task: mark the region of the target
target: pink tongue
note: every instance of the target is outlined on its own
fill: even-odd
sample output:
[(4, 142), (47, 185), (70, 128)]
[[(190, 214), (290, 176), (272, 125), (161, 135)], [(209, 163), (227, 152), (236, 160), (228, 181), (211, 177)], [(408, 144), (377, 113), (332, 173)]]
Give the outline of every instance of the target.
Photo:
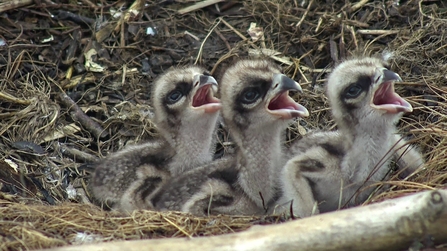
[(399, 100), (396, 100), (395, 97), (394, 93), (391, 87), (391, 83), (383, 83), (375, 93), (373, 102), (375, 105), (394, 104), (400, 105), (400, 104)]
[(275, 99), (269, 104), (268, 109), (272, 110), (287, 109), (292, 110), (296, 110), (297, 108), (296, 104), (292, 103), (289, 99), (288, 96), (288, 92), (283, 92), (285, 93), (282, 93)]
[(387, 111), (389, 113), (408, 112), (412, 112), (412, 107), (406, 100), (402, 98), (397, 94), (395, 93), (391, 82), (386, 82), (381, 84), (381, 85), (374, 95), (373, 101), (373, 105), (378, 109)]
[(203, 105), (208, 103), (206, 99), (207, 99), (207, 95), (208, 93), (209, 87), (205, 86), (205, 87), (200, 88), (197, 92), (193, 98), (193, 102), (192, 106), (195, 107), (199, 107)]

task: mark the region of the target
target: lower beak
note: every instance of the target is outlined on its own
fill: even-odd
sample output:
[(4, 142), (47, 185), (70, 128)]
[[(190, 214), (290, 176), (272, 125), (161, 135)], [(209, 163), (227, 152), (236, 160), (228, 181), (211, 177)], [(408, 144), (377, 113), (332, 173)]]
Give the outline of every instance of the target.
[(207, 113), (215, 113), (221, 109), (221, 105), (220, 100), (214, 97), (214, 95), (217, 91), (218, 85), (217, 81), (211, 76), (200, 74), (194, 75), (194, 95), (192, 99), (192, 107), (196, 109), (200, 109)]
[(295, 81), (282, 74), (274, 74), (273, 81), (272, 89), (267, 102), (266, 108), (269, 113), (273, 115), (277, 116), (282, 119), (289, 119), (297, 117), (305, 117), (309, 116), (308, 110), (303, 106), (294, 101), (289, 95), (289, 91), (295, 91), (302, 92), (301, 86)]

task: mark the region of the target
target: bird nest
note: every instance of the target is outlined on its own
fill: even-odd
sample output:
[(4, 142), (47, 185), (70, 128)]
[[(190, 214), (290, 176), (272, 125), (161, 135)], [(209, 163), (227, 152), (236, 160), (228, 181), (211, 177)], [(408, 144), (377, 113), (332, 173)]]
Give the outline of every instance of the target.
[(390, 189), (372, 196), (367, 203), (393, 198), (422, 190), (445, 187), (447, 179), (447, 104), (447, 47), (446, 43), (447, 29), (447, 4), (443, 1), (363, 1), (355, 2), (310, 0), (306, 1), (259, 0), (237, 1), (141, 1), (99, 1), (79, 0), (80, 4), (72, 1), (47, 0), (39, 1), (21, 0), (0, 3), (0, 119), (0, 189), (0, 250), (37, 249), (79, 243), (118, 240), (214, 235), (244, 230), (255, 224), (271, 224), (285, 220), (277, 216), (263, 217), (214, 216), (202, 218), (175, 212), (135, 211), (130, 216), (102, 210), (93, 204), (88, 190), (89, 164), (127, 145), (156, 137), (157, 132), (150, 120), (151, 107), (149, 102), (151, 82), (159, 74), (173, 65), (202, 64), (216, 75), (234, 58), (265, 56), (272, 58), (282, 65), (284, 72), (301, 83), (305, 93), (296, 98), (312, 112), (310, 117), (290, 126), (288, 136), (293, 139), (314, 128), (331, 129), (333, 125), (324, 91), (324, 80), (334, 62), (353, 53), (372, 54), (387, 51), (393, 53), (392, 67), (405, 81), (397, 84), (398, 92), (414, 106), (414, 112), (403, 117), (398, 126), (424, 154), (427, 167), (405, 180), (394, 178), (385, 182), (392, 185)]

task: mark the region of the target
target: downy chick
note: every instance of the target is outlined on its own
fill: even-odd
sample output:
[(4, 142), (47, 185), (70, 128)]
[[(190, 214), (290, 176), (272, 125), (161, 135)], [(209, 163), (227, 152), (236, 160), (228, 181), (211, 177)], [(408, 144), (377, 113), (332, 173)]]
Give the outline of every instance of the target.
[[(401, 137), (397, 132), (395, 125), (405, 112), (412, 112), (412, 106), (394, 91), (394, 83), (401, 80), (400, 76), (387, 68), (387, 62), (381, 58), (369, 57), (349, 59), (336, 66), (328, 78), (326, 89), (327, 94), (332, 110), (333, 117), (338, 127), (338, 131), (311, 133), (293, 145), (289, 153), (289, 157), (294, 156), (286, 164), (282, 174), (284, 196), (277, 203), (284, 206), (292, 200), (293, 210), (300, 210), (295, 207), (295, 200), (300, 197), (300, 185), (296, 178), (304, 176), (312, 189), (314, 197), (319, 203), (319, 212), (325, 212), (335, 210), (340, 207), (357, 205), (364, 202), (374, 189), (371, 185), (386, 178), (389, 173), (390, 160), (393, 154), (392, 148), (404, 146), (405, 141), (398, 141)], [(423, 164), (422, 156), (412, 147), (398, 165), (403, 166), (407, 159), (418, 159), (409, 169), (414, 169)], [(403, 147), (396, 154), (403, 153)]]
[(127, 147), (120, 151), (111, 154), (97, 164), (92, 181), (92, 189), (95, 197), (104, 203), (113, 203), (115, 209), (126, 212), (138, 209), (153, 209), (150, 200), (157, 190), (172, 176), (176, 176), (193, 168), (212, 161), (216, 143), (214, 134), (217, 127), (217, 123), (221, 106), (220, 100), (213, 96), (217, 89), (217, 81), (207, 73), (205, 69), (197, 66), (182, 67), (171, 68), (154, 81), (151, 95), (151, 99), (154, 110), (153, 122), (161, 135), (161, 139)]

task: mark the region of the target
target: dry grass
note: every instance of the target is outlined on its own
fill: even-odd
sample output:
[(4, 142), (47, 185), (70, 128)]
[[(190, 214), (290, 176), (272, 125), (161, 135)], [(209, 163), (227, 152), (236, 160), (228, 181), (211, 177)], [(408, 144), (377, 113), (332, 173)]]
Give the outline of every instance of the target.
[[(447, 179), (447, 110), (447, 39), (446, 4), (442, 1), (378, 1), (361, 1), (357, 4), (315, 0), (307, 1), (251, 0), (219, 4), (221, 14), (213, 6), (180, 16), (175, 11), (190, 4), (148, 4), (137, 17), (112, 20), (111, 9), (119, 9), (121, 2), (104, 1), (102, 9), (86, 0), (83, 7), (62, 2), (54, 6), (42, 3), (5, 12), (0, 21), (0, 40), (6, 42), (8, 46), (0, 46), (0, 154), (1, 158), (0, 169), (0, 250), (37, 249), (88, 241), (196, 236), (220, 234), (243, 230), (252, 225), (278, 222), (280, 218), (240, 217), (221, 216), (201, 218), (179, 213), (136, 212), (128, 216), (103, 211), (89, 204), (91, 198), (86, 187), (88, 176), (85, 165), (129, 144), (158, 136), (149, 118), (150, 107), (149, 94), (151, 81), (161, 72), (172, 65), (198, 62), (217, 74), (234, 58), (274, 53), (275, 59), (282, 64), (285, 72), (301, 82), (306, 92), (299, 99), (311, 112), (311, 118), (291, 126), (290, 137), (295, 138), (302, 129), (333, 128), (333, 124), (323, 92), (324, 80), (334, 61), (353, 53), (373, 54), (387, 50), (393, 52), (392, 66), (405, 81), (398, 85), (398, 92), (414, 105), (414, 112), (404, 116), (399, 125), (401, 131), (420, 147), (427, 161), (426, 167), (405, 181), (394, 178), (387, 183), (393, 185), (386, 192), (374, 195), (370, 201), (383, 200), (422, 190), (446, 187)], [(59, 10), (69, 10), (77, 15), (93, 19), (103, 16), (108, 19), (95, 31), (94, 24), (64, 18)], [(93, 61), (107, 69), (99, 73), (85, 71), (85, 53), (94, 48), (99, 53)], [(264, 29), (263, 38), (253, 42), (247, 31), (252, 21)], [(157, 36), (145, 35), (146, 27), (157, 27)], [(75, 102), (63, 101), (64, 92)], [(54, 40), (47, 43), (41, 41), (52, 36)], [(143, 9), (142, 1), (136, 1), (138, 7)], [(59, 19), (51, 19), (48, 13), (56, 15)]]
[(0, 227), (1, 233), (9, 233), (4, 236), (0, 236), (0, 250), (11, 250), (45, 248), (64, 245), (116, 240), (132, 240), (150, 238), (183, 237), (207, 236), (244, 230), (253, 224), (270, 224), (280, 220), (275, 217), (265, 217), (261, 219), (255, 219), (251, 217), (219, 216), (206, 218), (194, 217), (188, 214), (177, 212), (164, 212), (136, 211), (129, 215), (124, 215), (112, 212), (105, 212), (94, 206), (77, 203), (63, 203), (56, 206), (37, 204), (33, 205), (18, 203), (15, 197), (10, 196), (0, 200), (0, 212), (3, 218)]

